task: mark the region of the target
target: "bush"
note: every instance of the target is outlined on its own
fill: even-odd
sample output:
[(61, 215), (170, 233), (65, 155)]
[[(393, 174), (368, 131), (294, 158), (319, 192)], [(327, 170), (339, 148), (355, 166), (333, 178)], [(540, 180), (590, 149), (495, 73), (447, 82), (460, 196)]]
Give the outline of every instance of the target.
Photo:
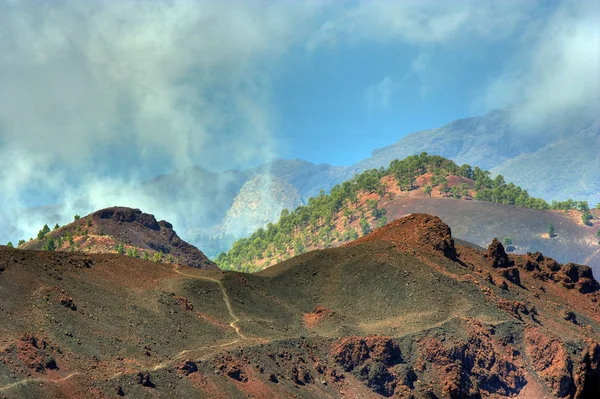
[(45, 250), (50, 251), (54, 251), (56, 248), (56, 244), (53, 238), (51, 236), (44, 244), (42, 249)]
[(361, 228), (363, 235), (370, 233), (371, 229), (371, 227), (367, 220), (365, 218), (361, 218), (359, 224)]
[(121, 243), (119, 243), (115, 245), (115, 249), (117, 253), (123, 255), (125, 253), (125, 249), (123, 244)]
[(591, 226), (592, 225), (591, 223), (592, 215), (589, 209), (585, 210), (584, 210), (581, 217), (582, 223), (585, 225)]
[(14, 244), (13, 246), (12, 242), (9, 241), (6, 245), (6, 246), (10, 248), (14, 248)]

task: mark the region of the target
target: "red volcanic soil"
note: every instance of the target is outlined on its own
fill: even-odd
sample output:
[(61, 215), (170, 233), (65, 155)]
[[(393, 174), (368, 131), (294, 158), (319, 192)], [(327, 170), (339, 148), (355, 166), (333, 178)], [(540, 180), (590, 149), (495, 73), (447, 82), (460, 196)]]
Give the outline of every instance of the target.
[[(597, 221), (595, 226), (583, 226), (580, 220), (569, 213), (562, 211), (544, 211), (472, 200), (467, 201), (448, 198), (430, 198), (426, 196), (411, 196), (409, 197), (398, 197), (382, 205), (387, 211), (388, 220), (393, 220), (414, 213), (424, 213), (440, 216), (452, 229), (454, 237), (483, 246), (487, 245), (495, 236), (502, 240), (506, 235), (511, 237), (517, 253), (525, 253), (529, 251), (538, 251), (549, 255), (562, 262), (575, 262), (590, 265), (600, 276), (600, 246), (594, 235), (599, 227)], [(555, 238), (549, 238), (547, 232), (549, 223), (553, 224), (557, 234)]]
[(491, 243), (487, 250), (453, 239), (451, 228), (434, 215), (414, 214), (395, 221), (346, 246), (307, 253), (255, 274), (204, 270), (110, 254), (92, 254), (20, 250), (0, 247), (0, 398), (118, 397), (145, 398), (293, 398), (532, 398), (598, 398), (600, 393), (600, 288), (589, 267), (572, 263), (562, 264), (537, 252), (524, 255), (507, 254), (499, 240)]
[[(513, 242), (512, 252), (520, 254), (537, 251), (542, 252), (562, 262), (574, 262), (591, 266), (597, 275), (600, 275), (600, 245), (596, 233), (600, 227), (600, 212), (596, 210), (591, 211), (594, 217), (592, 226), (584, 226), (581, 221), (581, 212), (573, 210), (569, 211), (545, 211), (473, 200), (475, 194), (472, 189), (469, 195), (456, 199), (442, 194), (438, 187), (434, 188), (431, 197), (424, 193), (424, 187), (431, 182), (432, 174), (426, 174), (419, 177), (416, 182), (417, 188), (410, 191), (401, 191), (392, 175), (381, 179), (386, 193), (382, 196), (375, 192), (359, 194), (356, 204), (348, 204), (347, 209), (356, 212), (357, 208), (368, 209), (367, 200), (377, 201), (378, 207), (386, 209), (387, 222), (392, 221), (413, 213), (423, 213), (438, 216), (452, 228), (454, 238), (466, 241), (484, 247), (494, 238), (511, 237)], [(333, 223), (340, 236), (325, 244), (312, 239), (305, 243), (307, 251), (339, 246), (346, 243), (345, 233), (351, 229), (360, 232), (360, 217), (354, 216), (352, 220), (347, 219), (343, 210), (333, 217)], [(266, 250), (253, 265), (260, 267), (268, 267), (276, 264), (283, 254), (279, 253), (269, 254)], [(464, 177), (448, 175), (448, 187), (464, 184), (471, 188), (475, 182)], [(551, 239), (547, 234), (549, 222), (553, 224), (557, 235)], [(377, 221), (370, 219), (372, 211), (365, 211), (365, 216), (372, 226), (376, 225)], [(294, 250), (291, 248), (286, 251), (285, 256), (295, 256)]]
[[(157, 221), (153, 215), (144, 213), (138, 209), (122, 207), (113, 207), (100, 210), (49, 233), (41, 240), (36, 239), (21, 246), (22, 249), (42, 249), (49, 238), (62, 243), (57, 249), (64, 251), (79, 251), (93, 253), (116, 253), (116, 244), (122, 244), (125, 252), (136, 251), (134, 256), (140, 258), (146, 253), (148, 258), (152, 259), (156, 253), (160, 255), (159, 261), (167, 261), (199, 268), (209, 268), (216, 269), (216, 265), (205, 256), (200, 250), (184, 241), (178, 236), (169, 222), (163, 221)], [(67, 239), (72, 236), (72, 243)]]

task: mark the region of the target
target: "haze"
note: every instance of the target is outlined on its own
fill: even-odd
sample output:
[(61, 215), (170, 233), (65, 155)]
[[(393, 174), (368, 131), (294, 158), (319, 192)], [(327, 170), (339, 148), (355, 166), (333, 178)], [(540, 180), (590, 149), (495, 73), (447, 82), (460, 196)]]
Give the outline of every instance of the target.
[[(408, 1), (404, 2), (262, 1), (7, 1), (0, 1), (0, 220), (5, 228), (0, 234), (0, 242), (32, 236), (48, 220), (22, 217), (29, 207), (59, 204), (54, 220), (65, 224), (76, 213), (84, 214), (109, 205), (135, 206), (177, 224), (183, 222), (180, 210), (190, 203), (173, 203), (169, 210), (136, 188), (137, 183), (160, 175), (197, 166), (215, 171), (253, 167), (280, 158), (348, 166), (368, 156), (373, 149), (394, 143), (410, 132), (437, 127), (459, 118), (481, 115), (493, 109), (510, 109), (512, 120), (529, 139), (545, 142), (549, 135), (566, 137), (576, 130), (567, 127), (596, 118), (600, 99), (600, 56), (599, 5), (592, 1)], [(191, 212), (205, 205), (196, 201)], [(186, 190), (198, 189), (190, 182)]]

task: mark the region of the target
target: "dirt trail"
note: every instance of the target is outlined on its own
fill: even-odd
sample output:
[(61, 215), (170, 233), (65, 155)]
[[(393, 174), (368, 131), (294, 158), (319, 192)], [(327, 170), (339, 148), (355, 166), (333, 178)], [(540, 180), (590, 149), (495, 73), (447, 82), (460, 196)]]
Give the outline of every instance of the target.
[(55, 379), (38, 377), (32, 378), (27, 378), (14, 383), (9, 384), (0, 388), (0, 391), (5, 391), (21, 385), (24, 385), (30, 383), (39, 383), (41, 382), (58, 384), (68, 380), (74, 376), (81, 374), (77, 372), (73, 372), (62, 378)]
[[(208, 277), (195, 275), (186, 273), (179, 270), (179, 265), (175, 265), (174, 272), (184, 276), (200, 280), (209, 281), (218, 285), (222, 293), (223, 299), (229, 314), (233, 320), (229, 325), (240, 338), (233, 341), (218, 345), (209, 346), (186, 350), (182, 351), (175, 357), (173, 361), (162, 362), (153, 367), (139, 367), (145, 370), (149, 369), (155, 371), (172, 366), (174, 362), (182, 359), (184, 355), (190, 352), (211, 349), (218, 349), (236, 344), (241, 341), (246, 341), (250, 339), (244, 335), (238, 325), (240, 318), (235, 314), (228, 294), (223, 284), (220, 280)], [(0, 391), (5, 391), (25, 384), (32, 383), (46, 382), (51, 383), (59, 383), (67, 380), (80, 373), (74, 372), (63, 378), (57, 379), (43, 378), (39, 377), (33, 378), (28, 378), (0, 387)], [(126, 373), (119, 372), (112, 375), (109, 379), (114, 379)], [(264, 342), (266, 340), (259, 339), (259, 341)]]
[(234, 329), (236, 333), (241, 339), (246, 340), (247, 338), (241, 331), (238, 325), (237, 325), (240, 320), (234, 312), (231, 303), (229, 296), (223, 284), (220, 280), (202, 276), (195, 276), (195, 275), (182, 272), (179, 269), (179, 265), (175, 266), (174, 271), (179, 274), (189, 277), (201, 280), (210, 281), (216, 283), (219, 287), (222, 293), (223, 299), (227, 308), (228, 312), (233, 320), (229, 325)]

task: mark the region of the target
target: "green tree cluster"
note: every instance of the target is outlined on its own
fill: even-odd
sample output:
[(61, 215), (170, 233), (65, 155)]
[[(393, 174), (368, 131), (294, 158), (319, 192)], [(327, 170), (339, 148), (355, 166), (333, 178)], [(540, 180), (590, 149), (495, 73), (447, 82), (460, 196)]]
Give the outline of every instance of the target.
[(46, 234), (48, 234), (50, 231), (49, 225), (45, 224), (42, 229), (38, 231), (37, 239), (39, 240), (43, 240)]
[[(564, 202), (549, 204), (542, 199), (529, 196), (527, 191), (511, 183), (506, 183), (502, 175), (498, 175), (492, 179), (489, 172), (469, 165), (458, 166), (452, 161), (436, 155), (424, 153), (393, 161), (387, 169), (382, 168), (368, 170), (332, 188), (328, 194), (322, 191), (316, 196), (309, 199), (307, 204), (292, 211), (282, 210), (278, 223), (270, 223), (264, 228), (259, 229), (248, 237), (234, 241), (229, 252), (222, 252), (215, 261), (221, 268), (243, 271), (257, 271), (261, 269), (258, 265), (266, 259), (286, 259), (292, 251), (297, 254), (305, 251), (307, 247), (325, 248), (338, 243), (349, 241), (358, 238), (355, 221), (359, 220), (358, 227), (361, 234), (366, 234), (371, 230), (371, 226), (381, 226), (387, 223), (384, 209), (380, 207), (380, 200), (386, 197), (386, 184), (384, 178), (391, 177), (402, 191), (414, 190), (424, 180), (419, 178), (428, 173), (432, 176), (425, 184), (425, 193), (430, 196), (434, 186), (445, 195), (451, 195), (457, 198), (471, 199), (472, 191), (476, 200), (506, 204), (536, 209), (557, 209), (561, 207), (572, 209), (584, 209), (587, 203), (569, 200)], [(460, 176), (472, 180), (474, 184), (463, 183), (449, 187), (448, 175)], [(364, 203), (358, 200), (363, 196), (374, 194), (380, 198), (372, 198)], [(341, 234), (336, 230), (343, 225), (343, 230)]]

